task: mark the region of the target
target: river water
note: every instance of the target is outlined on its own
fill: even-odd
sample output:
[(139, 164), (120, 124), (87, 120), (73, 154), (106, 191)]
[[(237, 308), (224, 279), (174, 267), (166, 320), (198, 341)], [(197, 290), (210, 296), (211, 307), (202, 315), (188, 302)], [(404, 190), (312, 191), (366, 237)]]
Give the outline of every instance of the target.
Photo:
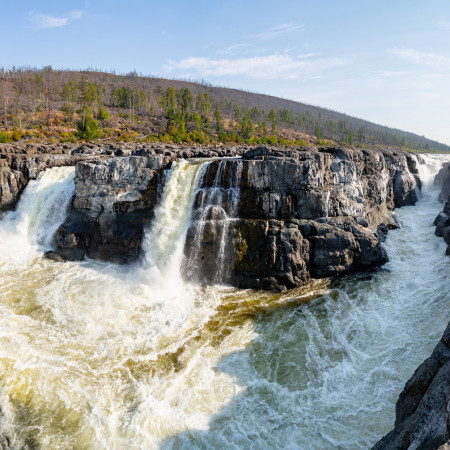
[(346, 278), (332, 284), (327, 280), (315, 281), (302, 288), (279, 294), (235, 289), (224, 286), (197, 286), (183, 281), (180, 272), (183, 247), (196, 187), (205, 165), (178, 162), (172, 170), (151, 229), (146, 233), (146, 258), (143, 264), (125, 267), (93, 261), (57, 263), (42, 258), (42, 252), (51, 248), (54, 231), (64, 219), (73, 190), (73, 168), (53, 168), (28, 185), (15, 212), (6, 214), (0, 223), (0, 430), (10, 438), (13, 448), (69, 449), (216, 448), (293, 449), (368, 448), (393, 427), (395, 402), (406, 380), (433, 349), (447, 324), (450, 299), (448, 288), (450, 258), (445, 257), (445, 241), (434, 236), (432, 222), (442, 207), (429, 183), (445, 156), (426, 156), (427, 165), (421, 165), (421, 177), (427, 182), (417, 206), (398, 209), (396, 215), (403, 228), (390, 232), (384, 245), (391, 261), (379, 271)]

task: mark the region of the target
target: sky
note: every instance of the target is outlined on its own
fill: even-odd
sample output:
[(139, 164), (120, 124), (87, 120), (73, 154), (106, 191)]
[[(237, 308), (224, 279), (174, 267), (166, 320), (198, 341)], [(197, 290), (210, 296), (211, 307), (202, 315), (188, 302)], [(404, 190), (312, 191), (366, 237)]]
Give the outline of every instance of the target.
[(450, 0), (277, 0), (208, 0), (187, 1), (89, 0), (0, 0), (0, 66), (7, 68), (22, 66), (79, 69), (93, 68), (120, 73), (135, 71), (144, 75), (207, 81), (211, 84), (278, 96), (331, 109), (381, 124), (413, 132), (450, 145)]

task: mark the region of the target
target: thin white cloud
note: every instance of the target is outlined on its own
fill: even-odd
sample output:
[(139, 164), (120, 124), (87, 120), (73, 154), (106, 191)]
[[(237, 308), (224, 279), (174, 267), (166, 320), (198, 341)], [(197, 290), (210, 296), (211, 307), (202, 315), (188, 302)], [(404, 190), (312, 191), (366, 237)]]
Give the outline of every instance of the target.
[(281, 24), (267, 29), (260, 33), (254, 34), (249, 35), (250, 38), (259, 39), (272, 39), (280, 35), (290, 33), (296, 31), (302, 31), (305, 29), (304, 25), (300, 25), (291, 23), (287, 23), (285, 24)]
[(240, 49), (246, 46), (247, 45), (243, 43), (239, 43), (239, 44), (232, 45), (219, 50), (216, 52), (217, 54), (226, 55), (232, 53), (236, 50)]
[(404, 77), (410, 74), (408, 73), (410, 72), (402, 71), (382, 70), (378, 70), (370, 73), (371, 77), (367, 79), (374, 85), (386, 85), (386, 83), (392, 83), (395, 78)]
[(305, 76), (318, 75), (325, 70), (349, 64), (349, 60), (342, 58), (330, 58), (312, 59), (313, 54), (301, 55), (294, 57), (287, 55), (276, 54), (272, 55), (245, 58), (227, 59), (228, 58), (217, 59), (202, 57), (190, 57), (177, 62), (170, 61), (166, 67), (169, 72), (176, 70), (180, 70), (184, 73), (188, 72), (197, 76), (244, 76), (249, 78), (262, 79), (298, 79)]
[(392, 78), (408, 75), (408, 72), (404, 71), (394, 71), (386, 70), (382, 70), (380, 71), (376, 71), (375, 74), (377, 77), (384, 78)]
[(450, 30), (450, 21), (446, 20), (445, 20), (441, 18), (437, 22), (438, 27), (445, 30)]
[(439, 54), (419, 51), (413, 49), (407, 48), (394, 48), (388, 52), (410, 62), (420, 65), (431, 67), (435, 69), (450, 69), (450, 58)]
[(63, 17), (59, 17), (48, 15), (32, 12), (29, 13), (29, 17), (34, 26), (35, 29), (42, 29), (62, 27), (68, 25), (71, 21), (79, 19), (83, 16), (83, 11), (79, 10), (70, 12), (67, 16)]

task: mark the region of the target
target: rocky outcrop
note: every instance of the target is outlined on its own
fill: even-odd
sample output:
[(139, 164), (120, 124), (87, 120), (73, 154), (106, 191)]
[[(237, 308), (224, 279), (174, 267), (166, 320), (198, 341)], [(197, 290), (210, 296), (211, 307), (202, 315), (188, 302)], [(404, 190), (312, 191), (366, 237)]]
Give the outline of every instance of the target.
[(434, 186), (442, 190), (439, 195), (439, 199), (442, 203), (446, 201), (450, 195), (450, 162), (448, 163), (444, 163), (443, 166), (435, 177), (434, 182)]
[[(226, 282), (237, 286), (281, 290), (301, 285), (311, 277), (333, 276), (379, 266), (388, 260), (379, 240), (380, 231), (398, 226), (390, 213), (394, 208), (415, 202), (419, 185), (415, 158), (406, 153), (333, 148), (325, 149), (271, 149), (261, 148), (221, 150), (231, 157), (242, 153), (242, 158), (220, 159), (207, 162), (195, 198), (192, 223), (187, 233), (185, 252), (187, 263), (184, 272), (187, 278), (203, 282)], [(150, 224), (163, 187), (165, 175), (175, 156), (216, 155), (218, 151), (207, 149), (179, 149), (178, 153), (150, 149), (134, 151), (134, 156), (84, 161), (76, 164), (75, 195), (69, 216), (56, 234), (57, 248), (53, 258), (78, 259), (88, 257), (123, 263), (134, 261), (141, 255), (144, 230)]]
[(439, 197), (440, 201), (444, 202), (444, 208), (442, 212), (438, 214), (434, 222), (436, 227), (435, 234), (440, 237), (443, 237), (447, 244), (446, 255), (450, 256), (450, 163), (446, 163), (437, 175), (435, 179), (434, 185), (442, 188)]
[(144, 231), (150, 224), (164, 184), (165, 175), (176, 158), (229, 158), (210, 161), (199, 186), (194, 206), (192, 226), (188, 230), (185, 250), (186, 260), (198, 263), (187, 265), (185, 273), (189, 278), (209, 282), (226, 282), (238, 286), (281, 290), (300, 285), (311, 277), (333, 276), (379, 266), (388, 259), (379, 242), (386, 231), (397, 226), (391, 213), (394, 208), (415, 203), (420, 187), (415, 156), (402, 152), (333, 148), (308, 148), (286, 149), (258, 147), (186, 147), (156, 144), (57, 144), (53, 146), (0, 146), (0, 210), (13, 206), (27, 182), (48, 167), (76, 164), (75, 193), (69, 216), (56, 235), (57, 248), (47, 256), (56, 259), (78, 260), (87, 257), (122, 263), (134, 261), (141, 256)]
[[(189, 230), (185, 249), (187, 264), (185, 270), (189, 277), (201, 282), (224, 282), (243, 287), (273, 289), (280, 290), (300, 285), (311, 277), (324, 277), (349, 273), (382, 265), (387, 261), (387, 256), (380, 244), (378, 229), (388, 229), (398, 226), (390, 213), (394, 208), (410, 204), (417, 200), (419, 182), (414, 158), (404, 153), (380, 152), (334, 148), (303, 151), (256, 148), (245, 153), (241, 160), (224, 160), (211, 162), (201, 184), (194, 207), (193, 222)], [(239, 195), (236, 199), (236, 185), (239, 189)]]
[(171, 159), (184, 158), (234, 156), (241, 154), (249, 148), (245, 146), (239, 148), (220, 145), (212, 146), (196, 146), (186, 147), (174, 145), (129, 143), (105, 143), (96, 142), (90, 143), (74, 144), (70, 143), (45, 145), (26, 143), (0, 144), (0, 212), (14, 208), (21, 193), (29, 181), (35, 179), (45, 169), (58, 166), (75, 166), (79, 161), (92, 160), (98, 160), (103, 161), (115, 156), (142, 156), (146, 157), (163, 156)]
[(145, 228), (151, 221), (156, 203), (163, 169), (167, 168), (171, 161), (169, 156), (144, 157), (134, 156), (125, 158), (116, 158), (81, 162), (76, 166), (75, 185), (75, 195), (70, 213), (65, 222), (56, 232), (56, 253), (69, 260), (78, 260), (87, 257), (122, 263), (126, 263), (137, 259), (141, 253), (141, 246)]
[(23, 190), (29, 181), (36, 179), (41, 172), (48, 168), (63, 166), (73, 166), (78, 162), (93, 156), (92, 152), (77, 152), (77, 147), (67, 144), (59, 144), (51, 146), (41, 146), (33, 144), (4, 144), (0, 146), (0, 212), (14, 208)]
[(450, 438), (450, 322), (441, 340), (437, 345), (432, 354), (415, 372), (405, 386), (396, 405), (396, 413), (395, 428), (374, 446), (374, 450), (395, 450), (409, 449), (434, 450), (445, 444)]

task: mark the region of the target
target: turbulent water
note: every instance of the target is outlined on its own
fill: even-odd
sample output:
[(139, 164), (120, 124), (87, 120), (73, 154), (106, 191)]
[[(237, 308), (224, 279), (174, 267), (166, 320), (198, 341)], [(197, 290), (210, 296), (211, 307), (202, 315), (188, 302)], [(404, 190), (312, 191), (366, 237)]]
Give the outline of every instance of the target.
[[(42, 259), (41, 253), (51, 247), (53, 234), (64, 218), (73, 190), (73, 168), (50, 169), (26, 188), (16, 212), (6, 215), (0, 223), (0, 428), (15, 447), (80, 449), (209, 448), (367, 448), (393, 427), (395, 402), (406, 380), (431, 351), (445, 328), (450, 302), (447, 286), (450, 258), (445, 258), (445, 241), (434, 236), (433, 219), (441, 208), (436, 193), (427, 185), (417, 206), (400, 208), (396, 215), (403, 228), (390, 232), (385, 246), (391, 261), (376, 273), (347, 278), (332, 286), (325, 279), (283, 294), (237, 290), (221, 286), (201, 287), (183, 282), (180, 273), (183, 245), (198, 182), (205, 170), (205, 164), (180, 162), (172, 169), (152, 227), (146, 234), (146, 259), (143, 264), (128, 268), (92, 261), (62, 264)], [(430, 180), (444, 157), (427, 157), (427, 165), (421, 166), (421, 177)]]

